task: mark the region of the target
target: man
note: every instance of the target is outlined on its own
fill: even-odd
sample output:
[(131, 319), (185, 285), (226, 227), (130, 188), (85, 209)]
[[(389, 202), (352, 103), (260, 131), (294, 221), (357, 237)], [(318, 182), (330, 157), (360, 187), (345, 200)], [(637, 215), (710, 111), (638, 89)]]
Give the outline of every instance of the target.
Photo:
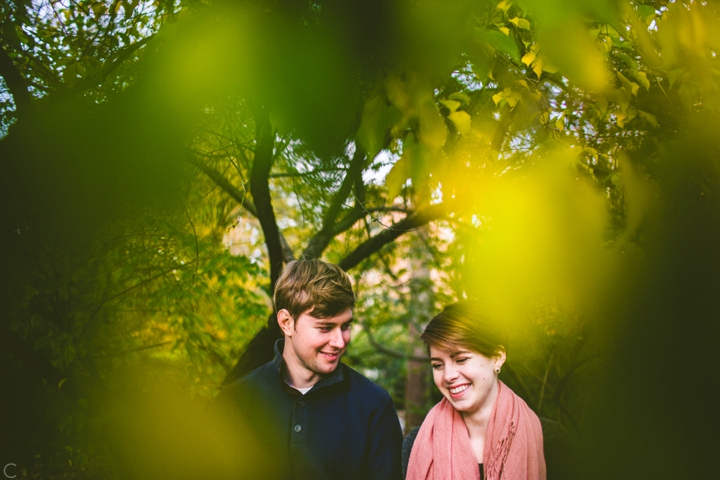
[[(353, 309), (356, 300), (347, 274), (338, 267), (318, 260), (302, 260), (289, 263), (282, 272), (275, 289), (274, 300), (278, 323), (285, 337), (275, 344), (275, 359), (245, 376), (222, 392), (221, 397), (241, 417), (246, 430), (251, 432), (254, 445), (270, 455), (265, 478), (394, 480), (401, 478), (401, 429), (391, 398), (387, 392), (340, 361), (350, 341)], [(258, 455), (258, 463), (267, 456)]]

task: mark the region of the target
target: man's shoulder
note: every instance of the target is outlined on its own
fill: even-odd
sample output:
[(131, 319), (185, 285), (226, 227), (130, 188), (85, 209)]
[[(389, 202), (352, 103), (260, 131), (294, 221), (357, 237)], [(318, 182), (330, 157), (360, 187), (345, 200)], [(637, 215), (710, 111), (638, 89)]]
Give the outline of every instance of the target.
[(273, 383), (273, 374), (272, 376), (273, 363), (272, 361), (261, 366), (239, 378), (223, 389), (224, 394), (232, 396), (238, 396), (245, 392), (264, 387)]
[(348, 378), (351, 387), (351, 392), (362, 396), (367, 399), (373, 399), (379, 402), (391, 401), (391, 396), (386, 390), (349, 366), (341, 363), (341, 367), (343, 370), (343, 375)]

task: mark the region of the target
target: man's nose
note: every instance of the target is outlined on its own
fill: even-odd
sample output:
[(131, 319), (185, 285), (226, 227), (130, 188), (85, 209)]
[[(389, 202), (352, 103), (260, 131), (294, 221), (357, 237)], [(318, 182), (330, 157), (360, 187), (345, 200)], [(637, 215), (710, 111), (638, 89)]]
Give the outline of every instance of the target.
[(337, 348), (344, 348), (346, 344), (345, 340), (343, 336), (343, 332), (341, 328), (334, 328), (331, 333), (330, 346)]

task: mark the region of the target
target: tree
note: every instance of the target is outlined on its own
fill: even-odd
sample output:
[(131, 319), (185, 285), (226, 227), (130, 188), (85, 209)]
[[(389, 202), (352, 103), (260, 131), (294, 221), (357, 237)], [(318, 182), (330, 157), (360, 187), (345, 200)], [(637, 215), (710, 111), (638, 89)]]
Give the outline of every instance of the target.
[[(266, 299), (284, 262), (292, 258), (328, 258), (360, 278), (370, 273), (393, 274), (402, 236), (439, 220), (453, 234), (435, 234), (435, 257), (448, 281), (435, 292), (440, 300), (486, 295), (501, 315), (522, 319), (518, 311), (531, 303), (526, 330), (536, 332), (535, 346), (507, 379), (538, 407), (577, 427), (587, 399), (576, 392), (570, 408), (562, 395), (592, 378), (579, 376), (600, 348), (585, 340), (584, 313), (614, 295), (598, 293), (615, 278), (604, 265), (627, 252), (663, 254), (645, 237), (669, 238), (662, 228), (653, 230), (654, 212), (668, 211), (653, 198), (679, 199), (684, 211), (697, 213), (696, 232), (715, 207), (706, 199), (715, 189), (712, 159), (672, 181), (678, 148), (700, 121), (713, 123), (717, 115), (715, 65), (717, 12), (715, 6), (689, 1), (565, 3), (558, 0), (510, 2), (264, 2), (192, 4), (114, 1), (4, 4), (0, 74), (4, 78), (2, 220), (4, 305), (9, 305), (0, 336), (7, 362), (19, 361), (54, 386), (62, 383), (79, 410), (88, 405), (83, 384), (102, 385), (103, 361), (169, 341), (166, 357), (185, 355), (208, 378), (230, 380), (267, 359), (275, 336), (272, 317), (232, 366), (257, 324), (242, 324), (241, 333), (222, 343), (234, 313), (259, 318), (269, 311), (257, 286), (263, 284)], [(221, 241), (235, 221), (262, 231), (263, 254), (232, 257)], [(367, 343), (388, 354), (407, 358), (406, 344), (379, 344), (368, 325)], [(124, 345), (107, 343), (128, 329), (139, 335)], [(375, 333), (394, 332), (400, 323), (376, 321)], [(405, 308), (375, 307), (376, 311), (402, 318)], [(239, 296), (245, 309), (235, 313), (226, 306)]]

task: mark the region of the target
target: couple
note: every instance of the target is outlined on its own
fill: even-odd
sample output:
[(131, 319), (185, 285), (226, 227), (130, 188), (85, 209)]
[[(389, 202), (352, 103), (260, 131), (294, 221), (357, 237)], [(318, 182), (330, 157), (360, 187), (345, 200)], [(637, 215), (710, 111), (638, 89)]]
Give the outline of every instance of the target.
[(275, 344), (275, 359), (239, 380), (219, 394), (222, 401), (243, 417), (255, 442), (272, 455), (267, 478), (399, 480), (403, 477), (414, 480), (451, 479), (533, 480), (546, 478), (546, 466), (543, 451), (543, 424), (524, 402), (497, 378), (505, 359), (505, 350), (494, 327), (486, 323), (473, 302), (460, 302), (450, 305), (431, 321), (421, 337), (428, 346), (434, 381), (444, 397), (429, 413), (420, 428), (411, 432), (403, 442), (399, 421), (389, 393), (339, 361), (349, 344), (355, 299), (348, 275), (337, 266), (316, 260), (303, 260), (287, 264), (276, 286), (274, 300), (278, 323), (285, 337)]

